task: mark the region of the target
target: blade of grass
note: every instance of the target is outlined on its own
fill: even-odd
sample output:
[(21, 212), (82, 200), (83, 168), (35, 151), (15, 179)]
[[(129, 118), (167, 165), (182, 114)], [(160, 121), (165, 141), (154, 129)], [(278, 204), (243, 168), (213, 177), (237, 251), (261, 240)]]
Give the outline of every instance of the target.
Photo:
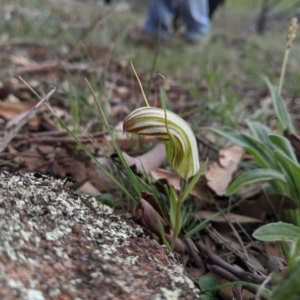
[(133, 195), (112, 175), (96, 158), (91, 152), (76, 136), (60, 118), (55, 113), (49, 105), (46, 105), (49, 110), (55, 117), (58, 121), (61, 127), (68, 132), (69, 135), (72, 136), (77, 143), (80, 147), (97, 165), (116, 185), (117, 186), (135, 203), (137, 203), (137, 201)]
[(266, 82), (270, 91), (273, 104), (277, 118), (279, 122), (280, 128), (283, 131), (287, 129), (288, 129), (292, 132), (295, 132), (295, 128), (291, 120), (290, 114), (288, 112), (283, 100), (276, 90), (267, 77), (263, 77)]
[[(107, 129), (109, 134), (112, 139), (113, 144), (121, 163), (125, 169), (126, 173), (128, 176), (137, 194), (136, 196), (141, 196), (142, 189), (138, 180), (136, 176), (126, 162), (122, 154), (122, 152), (120, 148), (115, 139), (113, 132), (110, 127), (107, 121), (106, 117), (97, 97), (96, 96), (91, 85), (90, 84), (88, 80), (86, 80), (87, 83), (96, 103), (99, 110), (101, 114), (102, 119)], [(133, 202), (137, 203), (136, 200)]]
[(244, 173), (231, 183), (227, 190), (226, 195), (228, 196), (232, 195), (238, 191), (243, 186), (259, 182), (278, 180), (286, 183), (286, 179), (284, 175), (281, 173), (277, 171), (270, 169), (253, 169), (255, 170), (251, 170)]

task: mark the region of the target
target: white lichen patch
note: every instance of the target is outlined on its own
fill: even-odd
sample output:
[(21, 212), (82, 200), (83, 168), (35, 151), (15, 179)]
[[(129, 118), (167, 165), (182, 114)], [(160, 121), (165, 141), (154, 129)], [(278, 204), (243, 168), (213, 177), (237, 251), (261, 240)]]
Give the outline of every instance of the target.
[(61, 290), (57, 288), (53, 288), (55, 289), (51, 289), (49, 292), (49, 296), (52, 298), (54, 298), (60, 295), (61, 294)]
[(44, 300), (45, 298), (42, 292), (38, 290), (30, 289), (28, 290), (27, 290), (26, 294), (26, 298), (24, 299), (29, 300)]
[(46, 240), (50, 241), (54, 241), (58, 239), (64, 235), (64, 232), (59, 229), (61, 228), (56, 227), (55, 229), (50, 232), (46, 232)]
[(53, 247), (53, 249), (58, 257), (65, 259), (68, 259), (69, 257), (67, 253), (65, 252), (64, 248), (60, 247)]
[(166, 300), (177, 300), (179, 298), (181, 291), (181, 289), (171, 290), (165, 289), (167, 288), (162, 287), (161, 290), (163, 295)]

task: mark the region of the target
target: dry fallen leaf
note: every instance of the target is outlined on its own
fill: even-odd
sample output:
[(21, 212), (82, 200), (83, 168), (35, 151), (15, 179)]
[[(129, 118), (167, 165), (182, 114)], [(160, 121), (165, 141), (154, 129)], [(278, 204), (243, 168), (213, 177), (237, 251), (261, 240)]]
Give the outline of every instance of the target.
[(281, 244), (280, 242), (263, 242), (264, 250), (268, 259), (270, 259), (272, 257), (277, 257), (284, 258), (284, 255), (282, 251)]
[[(238, 209), (237, 213), (258, 219), (265, 220), (268, 215), (273, 215), (274, 209), (277, 214), (286, 209), (296, 209), (296, 206), (292, 199), (286, 196), (277, 194), (267, 195), (262, 193), (255, 199), (253, 199), (246, 202)], [(272, 206), (269, 204), (272, 203)]]
[[(168, 184), (178, 191), (180, 190), (180, 177), (176, 173), (165, 170), (165, 169), (158, 168), (153, 170), (150, 173), (152, 177), (156, 180), (162, 180), (162, 179), (166, 180)], [(208, 203), (213, 203), (213, 199), (211, 194), (209, 190), (204, 182), (200, 182), (195, 185), (195, 186), (190, 193), (192, 195), (203, 202)]]
[[(134, 207), (131, 219), (146, 227), (149, 231), (153, 233), (160, 238), (160, 232), (158, 226), (158, 221), (160, 221), (165, 231), (165, 237), (170, 244), (172, 240), (172, 231), (170, 230), (170, 226), (163, 217), (160, 210), (156, 208), (159, 206), (153, 195), (147, 193), (146, 199), (140, 198), (138, 199), (139, 203), (138, 205)], [(183, 254), (185, 250), (185, 246), (181, 240), (177, 238), (175, 244), (174, 251), (180, 254)]]
[(23, 66), (28, 66), (33, 64), (33, 62), (29, 60), (29, 59), (22, 55), (11, 55), (10, 54), (9, 59), (13, 64)]
[(124, 152), (122, 153), (125, 160), (130, 167), (135, 166), (138, 173), (148, 173), (162, 165), (163, 162), (165, 161), (166, 157), (165, 145), (163, 143), (159, 143), (149, 151), (146, 153), (140, 156), (136, 157), (132, 157), (127, 154)]
[[(17, 103), (14, 103), (6, 101), (0, 101), (0, 116), (1, 116), (7, 120), (11, 121), (6, 124), (6, 128), (9, 128), (18, 123), (19, 123), (22, 118), (26, 115), (28, 111), (34, 107), (36, 103), (30, 102), (25, 102), (21, 101)], [(40, 123), (41, 119), (40, 117), (34, 116), (28, 122), (29, 125), (33, 127), (38, 127)]]
[(94, 186), (91, 182), (85, 182), (79, 189), (79, 191), (83, 194), (85, 194), (90, 195), (95, 197), (101, 195), (101, 192), (95, 187)]
[(224, 195), (229, 184), (232, 180), (233, 174), (238, 168), (238, 164), (243, 156), (244, 152), (243, 148), (236, 146), (230, 146), (229, 148), (220, 150), (218, 160), (209, 166), (207, 168), (204, 175), (207, 181), (207, 185), (218, 195), (220, 196)]

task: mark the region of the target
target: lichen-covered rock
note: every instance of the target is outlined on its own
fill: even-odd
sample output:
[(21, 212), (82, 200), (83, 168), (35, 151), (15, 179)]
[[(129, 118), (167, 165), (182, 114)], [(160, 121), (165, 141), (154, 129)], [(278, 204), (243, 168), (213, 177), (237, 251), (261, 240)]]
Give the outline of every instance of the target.
[(0, 176), (0, 299), (24, 299), (33, 300), (54, 299), (58, 300), (85, 299), (193, 299), (197, 299), (197, 292), (192, 281), (184, 275), (182, 267), (177, 264), (172, 255), (168, 254), (157, 242), (145, 236), (142, 228), (115, 215), (110, 208), (98, 203), (92, 198), (78, 195), (64, 186), (66, 182), (38, 174), (12, 174), (4, 172)]

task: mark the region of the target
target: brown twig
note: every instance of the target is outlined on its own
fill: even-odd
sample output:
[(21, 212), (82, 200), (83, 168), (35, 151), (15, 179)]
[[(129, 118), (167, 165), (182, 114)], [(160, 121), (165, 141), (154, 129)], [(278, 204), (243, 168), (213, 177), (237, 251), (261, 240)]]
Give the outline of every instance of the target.
[(199, 241), (195, 243), (198, 249), (204, 254), (216, 265), (221, 267), (237, 277), (242, 280), (249, 282), (258, 284), (262, 284), (266, 278), (266, 276), (262, 275), (253, 274), (242, 270), (240, 270), (229, 264), (222, 259), (221, 258), (210, 251), (209, 252), (207, 248), (205, 245), (202, 241)]
[[(65, 71), (70, 73), (79, 72), (89, 72), (89, 73), (102, 71), (99, 67), (94, 64), (93, 65), (85, 63), (70, 63), (62, 61), (54, 60), (54, 61), (36, 64), (24, 67), (22, 67), (16, 68), (11, 71), (4, 71), (4, 76), (6, 72), (11, 72), (16, 76), (26, 74), (38, 74), (51, 72), (56, 71)], [(0, 74), (3, 75), (3, 72)]]
[(243, 300), (242, 296), (242, 292), (243, 286), (241, 285), (237, 285), (232, 287), (233, 294), (236, 300)]
[(21, 46), (38, 47), (44, 47), (44, 45), (35, 41), (34, 41), (30, 39), (23, 39), (17, 38), (15, 39), (11, 39), (7, 41), (0, 43), (0, 49), (3, 48), (8, 47)]
[[(64, 144), (77, 143), (74, 139), (73, 137), (63, 136), (43, 136), (35, 134), (18, 134), (20, 135), (16, 135), (15, 139), (21, 141), (25, 144), (34, 143), (39, 144), (43, 143), (44, 144), (51, 144), (55, 143)], [(88, 135), (81, 135), (77, 137), (82, 143), (91, 143), (100, 138), (102, 140), (105, 135), (106, 131), (102, 131), (100, 132), (92, 133)], [(64, 132), (64, 135), (68, 134)]]
[(187, 247), (189, 253), (191, 257), (192, 257), (197, 268), (204, 272), (206, 268), (204, 263), (199, 254), (192, 239), (191, 238), (187, 238), (185, 241), (185, 243)]
[(20, 121), (15, 127), (11, 129), (7, 136), (3, 139), (0, 145), (0, 152), (1, 152), (6, 148), (9, 143), (14, 137), (17, 133), (26, 123), (31, 117), (35, 115), (38, 110), (44, 103), (50, 99), (50, 98), (54, 93), (56, 89), (54, 88), (31, 109)]
[[(233, 232), (240, 245), (244, 252), (244, 256), (247, 264), (250, 264), (250, 260), (246, 249), (242, 240), (235, 228), (232, 224), (228, 217), (226, 213), (222, 213), (222, 214), (224, 218), (227, 222), (227, 223)], [(221, 208), (217, 201), (215, 199), (215, 204), (218, 210), (221, 211)], [(228, 207), (228, 212), (229, 214), (230, 207)]]
[(216, 231), (213, 227), (212, 229), (208, 228), (206, 229), (209, 235), (215, 242), (219, 243), (225, 248), (230, 251), (231, 251), (237, 256), (249, 267), (258, 272), (261, 272), (251, 264), (249, 257), (245, 255), (246, 251), (247, 251), (245, 247), (242, 247), (243, 250), (244, 248), (244, 252), (238, 249), (234, 246), (231, 243), (231, 242), (226, 239), (221, 235), (220, 235), (218, 231)]
[[(211, 271), (225, 279), (231, 282), (239, 281), (239, 278), (235, 276), (230, 272), (229, 272), (225, 269), (216, 265), (214, 265), (210, 267)], [(257, 292), (257, 291), (254, 287), (247, 285), (242, 285), (243, 288), (247, 289), (247, 290), (255, 295)], [(262, 299), (265, 299), (263, 296)]]

